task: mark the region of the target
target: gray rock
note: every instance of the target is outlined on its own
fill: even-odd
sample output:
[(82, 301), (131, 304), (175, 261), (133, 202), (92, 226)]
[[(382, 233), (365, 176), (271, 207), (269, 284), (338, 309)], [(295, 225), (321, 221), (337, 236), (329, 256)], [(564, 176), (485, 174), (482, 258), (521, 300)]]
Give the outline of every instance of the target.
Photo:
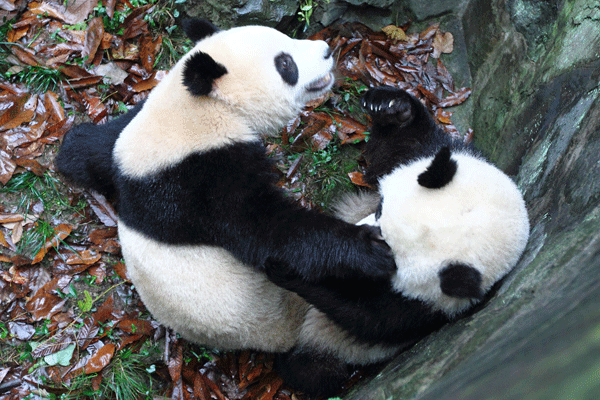
[(473, 85), (471, 124), (475, 132), (477, 142), (501, 168), (514, 175), (526, 198), (532, 225), (531, 239), (523, 258), (487, 305), (472, 316), (449, 325), (425, 339), (390, 363), (380, 374), (348, 395), (346, 399), (600, 399), (600, 345), (598, 333), (600, 325), (600, 3), (590, 0), (555, 1), (553, 10), (535, 5), (539, 2), (472, 0), (461, 16)]

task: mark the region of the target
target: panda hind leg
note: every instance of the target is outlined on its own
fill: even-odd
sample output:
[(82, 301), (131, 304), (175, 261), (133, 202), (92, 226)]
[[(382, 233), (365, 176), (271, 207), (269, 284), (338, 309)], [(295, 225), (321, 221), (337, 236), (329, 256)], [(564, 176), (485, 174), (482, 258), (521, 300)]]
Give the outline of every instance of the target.
[(451, 263), (439, 272), (440, 284), (442, 292), (449, 296), (460, 298), (471, 298), (480, 300), (484, 297), (484, 293), (481, 287), (482, 281), (481, 273), (476, 269), (468, 265), (460, 263)]
[(310, 349), (295, 347), (286, 353), (278, 354), (275, 360), (275, 369), (286, 384), (295, 390), (303, 392), (312, 398), (331, 397), (339, 393), (343, 384), (350, 378), (353, 370), (346, 362), (332, 355)]

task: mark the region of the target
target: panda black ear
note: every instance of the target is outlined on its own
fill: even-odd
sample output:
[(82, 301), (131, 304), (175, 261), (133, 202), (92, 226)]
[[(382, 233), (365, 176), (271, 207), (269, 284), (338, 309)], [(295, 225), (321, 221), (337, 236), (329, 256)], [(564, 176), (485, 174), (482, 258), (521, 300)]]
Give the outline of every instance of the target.
[(431, 189), (438, 189), (443, 187), (449, 183), (453, 178), (457, 170), (457, 162), (451, 159), (451, 153), (449, 147), (443, 147), (436, 155), (427, 169), (417, 177), (418, 183), (422, 186)]
[(193, 18), (189, 18), (181, 21), (181, 25), (183, 30), (188, 37), (190, 39), (194, 42), (197, 42), (207, 37), (214, 33), (219, 31), (219, 28), (218, 28), (206, 20)]
[(186, 60), (185, 63), (183, 73), (183, 83), (191, 94), (197, 96), (207, 95), (212, 91), (214, 81), (220, 77), (227, 73), (227, 69), (221, 64), (214, 61), (212, 57), (205, 53), (199, 51)]

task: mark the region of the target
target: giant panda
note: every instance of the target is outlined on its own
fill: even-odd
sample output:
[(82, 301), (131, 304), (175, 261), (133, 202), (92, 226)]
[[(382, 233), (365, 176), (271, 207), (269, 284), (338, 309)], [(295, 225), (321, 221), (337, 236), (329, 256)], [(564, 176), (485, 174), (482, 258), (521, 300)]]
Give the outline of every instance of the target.
[[(306, 282), (279, 260), (269, 259), (265, 270), (272, 282), (298, 294), (311, 304), (297, 345), (277, 359), (277, 367), (283, 377), (293, 385), (322, 385), (326, 375), (339, 384), (347, 373), (348, 364), (363, 365), (384, 360), (450, 321), (468, 312), (488, 294), (491, 287), (514, 267), (525, 248), (529, 234), (529, 221), (523, 197), (511, 179), (488, 161), (473, 146), (452, 138), (438, 126), (420, 101), (404, 90), (390, 87), (371, 88), (362, 99), (363, 106), (373, 119), (364, 153), (369, 164), (364, 177), (378, 192), (351, 194), (340, 200), (337, 206), (337, 216), (351, 223), (371, 227), (379, 232), (395, 256), (397, 271), (389, 278), (325, 278), (317, 282)], [(315, 358), (319, 360), (321, 376), (313, 374)]]
[(333, 83), (331, 50), (324, 41), (295, 40), (269, 27), (249, 26), (220, 30), (204, 20), (188, 20), (183, 29), (196, 44), (151, 92), (145, 101), (122, 116), (104, 125), (81, 124), (66, 134), (56, 160), (57, 169), (71, 182), (114, 198), (118, 215), (118, 233), (128, 274), (147, 308), (159, 322), (173, 329), (189, 340), (208, 346), (226, 350), (251, 349), (285, 353), (296, 345), (310, 307), (301, 297), (271, 283), (263, 272), (266, 261), (271, 258), (283, 261), (307, 282), (332, 277), (387, 277), (396, 268), (393, 257), (374, 235), (372, 231), (318, 212), (301, 208), (276, 187), (277, 177), (259, 136), (272, 133), (301, 111), (305, 104), (329, 91)]

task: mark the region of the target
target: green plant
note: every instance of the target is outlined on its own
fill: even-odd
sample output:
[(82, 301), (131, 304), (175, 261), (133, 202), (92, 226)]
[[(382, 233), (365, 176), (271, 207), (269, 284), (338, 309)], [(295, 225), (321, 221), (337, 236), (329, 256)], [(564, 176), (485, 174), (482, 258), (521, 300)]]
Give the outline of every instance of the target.
[[(304, 29), (306, 30), (310, 24), (310, 18), (316, 8), (319, 4), (319, 0), (301, 0), (298, 13), (300, 21), (305, 23)], [(325, 0), (326, 4), (330, 0)]]
[(64, 80), (64, 76), (59, 70), (38, 66), (27, 65), (17, 73), (5, 72), (4, 76), (12, 81), (17, 82), (24, 83), (28, 88), (37, 93), (43, 93), (49, 91), (55, 91), (58, 85)]
[(64, 214), (72, 214), (81, 210), (85, 205), (84, 200), (80, 200), (76, 205), (71, 205), (69, 200), (65, 193), (67, 189), (60, 181), (49, 172), (37, 177), (32, 171), (14, 175), (5, 186), (0, 188), (0, 194), (7, 195), (5, 199), (6, 203), (13, 203), (16, 212), (26, 215), (37, 214), (35, 222), (28, 228), (24, 230), (23, 235), (17, 246), (17, 253), (32, 257), (40, 250), (46, 241), (54, 235), (54, 227), (49, 221), (54, 220)]
[(10, 181), (0, 189), (0, 193), (16, 195), (19, 199), (17, 206), (17, 212), (27, 213), (35, 203), (41, 202), (44, 210), (54, 210), (50, 217), (57, 217), (60, 213), (67, 212), (71, 213), (79, 211), (85, 206), (85, 201), (82, 200), (75, 205), (71, 205), (70, 201), (65, 194), (67, 188), (61, 181), (49, 172), (44, 173), (42, 176), (38, 176), (30, 171), (14, 175)]

